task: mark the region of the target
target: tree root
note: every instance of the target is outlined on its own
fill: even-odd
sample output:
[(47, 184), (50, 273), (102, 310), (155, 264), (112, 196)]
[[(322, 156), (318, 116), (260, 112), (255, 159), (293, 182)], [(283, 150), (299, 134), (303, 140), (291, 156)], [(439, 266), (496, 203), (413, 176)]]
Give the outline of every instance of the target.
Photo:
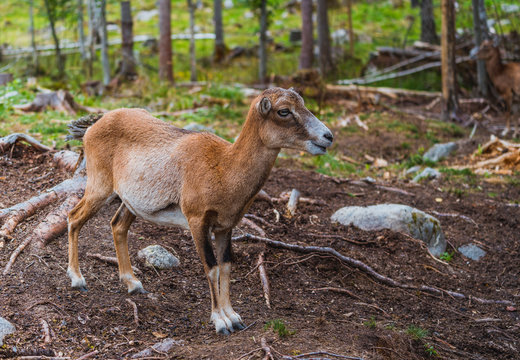
[(266, 270), (264, 264), (264, 251), (259, 254), (257, 265), (259, 273), (259, 275), (262, 285), (267, 307), (270, 309), (271, 308), (270, 301), (270, 288)]
[(13, 133), (0, 139), (0, 154), (6, 152), (9, 148), (13, 146), (18, 142), (23, 141), (29, 144), (33, 147), (39, 151), (44, 152), (53, 150), (53, 149), (42, 144), (37, 140), (30, 136), (26, 134), (20, 133)]
[(273, 247), (289, 250), (301, 253), (316, 253), (334, 256), (339, 260), (369, 275), (381, 283), (390, 286), (407, 290), (420, 291), (440, 295), (446, 294), (457, 299), (465, 299), (482, 304), (516, 305), (512, 301), (504, 300), (484, 299), (452, 291), (432, 287), (424, 285), (419, 286), (404, 284), (378, 273), (370, 266), (360, 261), (341, 254), (336, 250), (329, 247), (307, 246), (302, 246), (294, 244), (285, 243), (281, 241), (274, 240), (249, 234), (239, 236), (233, 237), (233, 241), (245, 241), (250, 240), (264, 243)]
[(3, 271), (4, 275), (8, 274), (12, 266), (21, 252), (30, 244), (34, 243), (36, 247), (41, 248), (56, 237), (64, 233), (67, 229), (67, 216), (70, 211), (80, 200), (86, 185), (85, 163), (84, 159), (75, 172), (73, 178), (66, 180), (44, 193), (34, 197), (25, 202), (16, 205), (10, 208), (0, 211), (0, 220), (6, 218), (3, 225), (0, 229), (0, 237), (10, 238), (17, 225), (22, 221), (31, 216), (38, 211), (53, 203), (59, 199), (65, 199), (61, 205), (56, 209), (48, 214), (37, 226), (32, 232), (13, 252)]
[[(104, 256), (98, 253), (93, 254), (89, 253), (87, 253), (87, 257), (93, 258), (106, 263), (113, 265), (118, 266), (118, 262), (117, 258), (113, 257)], [(138, 268), (134, 266), (132, 266), (133, 271), (138, 274), (139, 274), (143, 272)]]

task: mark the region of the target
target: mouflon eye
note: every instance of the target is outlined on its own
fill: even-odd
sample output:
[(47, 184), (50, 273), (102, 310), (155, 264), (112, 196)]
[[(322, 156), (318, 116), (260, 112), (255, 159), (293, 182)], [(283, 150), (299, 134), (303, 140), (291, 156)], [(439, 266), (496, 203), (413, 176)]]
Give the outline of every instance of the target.
[(277, 112), (279, 116), (285, 117), (289, 115), (291, 113), (290, 110), (286, 109), (282, 109)]

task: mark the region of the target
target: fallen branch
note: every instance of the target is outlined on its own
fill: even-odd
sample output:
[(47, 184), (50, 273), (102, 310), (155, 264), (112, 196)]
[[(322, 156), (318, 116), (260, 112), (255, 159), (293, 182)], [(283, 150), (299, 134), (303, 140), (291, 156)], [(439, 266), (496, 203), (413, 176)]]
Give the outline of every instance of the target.
[(133, 307), (134, 323), (137, 325), (135, 326), (139, 326), (139, 322), (138, 313), (137, 305), (131, 300), (127, 298), (126, 301)]
[(262, 236), (266, 236), (266, 232), (255, 223), (251, 220), (245, 217), (241, 219), (240, 225), (244, 225), (249, 227), (254, 230), (259, 234)]
[(245, 214), (244, 217), (255, 220), (261, 223), (266, 226), (271, 226), (271, 224), (264, 219), (260, 217), (253, 214)]
[(268, 346), (265, 338), (263, 336), (261, 339), (261, 347), (265, 354), (265, 356), (263, 360), (274, 360), (270, 347)]
[(410, 196), (414, 197), (416, 195), (405, 190), (393, 187), (390, 187), (365, 181), (352, 180), (347, 182), (351, 184), (364, 187), (368, 187), (372, 186), (378, 189), (386, 191), (391, 192), (397, 193), (403, 195)]
[(319, 355), (333, 356), (334, 357), (343, 359), (358, 360), (363, 360), (365, 359), (359, 357), (355, 357), (338, 354), (333, 353), (325, 351), (318, 351), (316, 352), (312, 352), (304, 354), (302, 354), (292, 357), (292, 359), (301, 359), (309, 357), (313, 357)]
[(431, 213), (441, 217), (457, 217), (462, 219), (468, 222), (473, 224), (478, 227), (478, 224), (472, 219), (467, 216), (461, 214), (455, 213), (441, 213), (434, 210), (430, 212)]
[(351, 297), (361, 301), (362, 299), (348, 290), (343, 288), (327, 287), (322, 287), (324, 288), (319, 288), (309, 289), (312, 291), (329, 291), (344, 294), (346, 294)]
[(260, 190), (257, 194), (255, 198), (255, 201), (265, 201), (269, 203), (271, 205), (273, 205), (273, 201), (271, 197), (263, 190)]
[(75, 170), (79, 164), (78, 163), (80, 156), (78, 153), (68, 150), (63, 150), (55, 153), (53, 159), (57, 166), (71, 172), (75, 171)]
[[(87, 257), (93, 258), (112, 265), (119, 266), (117, 258), (113, 257), (104, 256), (98, 253), (93, 254), (89, 253), (87, 253)], [(142, 271), (138, 268), (134, 266), (132, 266), (133, 271), (138, 274), (142, 273)]]
[(475, 297), (452, 291), (432, 287), (424, 285), (417, 286), (399, 283), (399, 282), (376, 272), (373, 268), (360, 261), (341, 254), (336, 250), (329, 247), (307, 246), (302, 246), (294, 244), (285, 243), (280, 241), (260, 237), (249, 234), (233, 237), (233, 241), (245, 241), (249, 240), (261, 242), (277, 248), (281, 248), (302, 253), (316, 253), (330, 255), (347, 264), (369, 275), (383, 284), (390, 286), (408, 290), (421, 291), (441, 295), (446, 294), (458, 299), (466, 299), (483, 304), (516, 305), (512, 302), (507, 300), (492, 300)]
[(50, 332), (49, 327), (49, 325), (46, 320), (42, 319), (41, 320), (42, 330), (44, 337), (44, 343), (47, 344), (51, 342), (52, 341)]
[(260, 252), (257, 263), (258, 271), (259, 269), (259, 274), (262, 285), (267, 307), (270, 309), (271, 308), (270, 301), (270, 290), (269, 283), (266, 271), (264, 264), (264, 252)]
[(42, 144), (37, 140), (30, 136), (26, 134), (20, 133), (13, 133), (0, 139), (0, 154), (6, 152), (9, 148), (13, 146), (18, 142), (23, 141), (27, 143), (36, 149), (41, 152), (47, 152), (53, 149)]
[(31, 103), (13, 106), (14, 109), (25, 112), (42, 112), (48, 107), (54, 110), (72, 115), (76, 115), (78, 111), (83, 111), (91, 113), (96, 112), (105, 112), (108, 110), (84, 106), (75, 102), (73, 97), (69, 92), (64, 90), (52, 91), (39, 92)]
[(94, 351), (88, 353), (76, 359), (77, 360), (84, 360), (92, 357), (98, 354), (99, 352), (98, 350), (94, 350)]
[(295, 215), (301, 193), (296, 189), (292, 189), (287, 206), (287, 216), (291, 217)]

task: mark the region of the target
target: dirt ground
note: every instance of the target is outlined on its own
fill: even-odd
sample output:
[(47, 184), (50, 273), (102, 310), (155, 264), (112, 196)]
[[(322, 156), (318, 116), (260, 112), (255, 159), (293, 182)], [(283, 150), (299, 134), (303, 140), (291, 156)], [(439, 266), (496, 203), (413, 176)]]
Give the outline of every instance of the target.
[[(260, 342), (264, 337), (276, 358), (320, 351), (366, 359), (520, 359), (520, 315), (516, 306), (487, 304), (389, 287), (331, 257), (296, 253), (251, 242), (234, 242), (235, 262), (232, 275), (232, 303), (249, 327), (228, 337), (215, 334), (213, 325), (209, 322), (210, 308), (209, 289), (189, 233), (182, 230), (157, 226), (138, 219), (132, 226), (129, 238), (131, 261), (142, 270), (140, 278), (149, 294), (128, 295), (124, 286), (119, 282), (117, 268), (86, 256), (89, 252), (115, 256), (109, 223), (118, 206), (117, 200), (104, 208), (83, 228), (80, 238), (80, 263), (89, 288), (87, 294), (72, 290), (65, 271), (67, 264), (67, 240), (65, 234), (39, 252), (24, 251), (9, 274), (0, 278), (0, 315), (16, 325), (16, 333), (6, 338), (0, 352), (0, 358), (35, 355), (80, 357), (97, 349), (96, 359), (125, 359), (169, 336), (179, 342), (167, 355), (155, 352), (148, 359), (260, 359), (264, 357)], [(329, 246), (350, 257), (363, 261), (380, 273), (406, 284), (425, 285), (487, 299), (520, 301), (520, 240), (519, 236), (520, 208), (510, 203), (520, 199), (520, 187), (505, 183), (481, 181), (463, 193), (446, 191), (452, 185), (449, 178), (419, 185), (394, 177), (378, 183), (406, 190), (410, 195), (350, 184), (346, 179), (336, 179), (315, 173), (278, 167), (274, 169), (264, 189), (272, 196), (296, 187), (306, 197), (323, 200), (327, 205), (300, 204), (296, 217), (286, 218), (284, 202), (273, 205), (282, 215), (277, 223), (273, 207), (264, 202), (255, 202), (249, 212), (266, 220), (270, 226), (257, 222), (272, 239), (303, 245)], [(454, 259), (445, 264), (434, 260), (420, 242), (390, 231), (372, 232), (331, 224), (330, 217), (335, 210), (348, 205), (368, 205), (380, 203), (406, 204), (427, 212), (465, 215), (475, 223), (458, 217), (439, 216)], [(0, 206), (4, 207), (17, 203), (65, 179), (69, 174), (54, 168), (50, 156), (19, 147), (10, 155), (0, 156)], [(137, 259), (138, 250), (150, 244), (161, 244), (179, 256), (181, 265), (173, 270), (157, 271), (144, 267)], [(4, 265), (12, 252), (38, 220), (37, 214), (18, 229), (13, 240), (0, 249), (0, 264)], [(272, 308), (267, 308), (255, 264), (261, 251), (266, 255), (266, 269), (270, 280)], [(479, 261), (469, 260), (454, 249), (471, 242), (477, 244), (488, 253)], [(282, 337), (265, 324), (278, 318), (289, 333)], [(44, 344), (41, 320), (46, 320), (51, 327), (52, 342)], [(139, 325), (135, 326), (133, 311), (126, 299), (134, 301), (138, 308)], [(480, 140), (476, 140), (454, 158), (459, 161)], [(353, 296), (321, 289), (328, 287), (347, 289)], [(364, 143), (355, 135), (351, 143), (367, 147), (375, 145)], [(235, 230), (236, 235), (254, 230), (243, 227)]]

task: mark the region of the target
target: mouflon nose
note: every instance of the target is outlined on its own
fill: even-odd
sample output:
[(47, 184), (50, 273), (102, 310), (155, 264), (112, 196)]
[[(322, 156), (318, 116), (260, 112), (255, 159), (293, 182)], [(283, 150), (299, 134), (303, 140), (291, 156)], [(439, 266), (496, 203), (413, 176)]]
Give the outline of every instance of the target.
[(333, 142), (333, 134), (330, 132), (328, 132), (324, 134), (323, 137), (328, 140), (328, 141)]

